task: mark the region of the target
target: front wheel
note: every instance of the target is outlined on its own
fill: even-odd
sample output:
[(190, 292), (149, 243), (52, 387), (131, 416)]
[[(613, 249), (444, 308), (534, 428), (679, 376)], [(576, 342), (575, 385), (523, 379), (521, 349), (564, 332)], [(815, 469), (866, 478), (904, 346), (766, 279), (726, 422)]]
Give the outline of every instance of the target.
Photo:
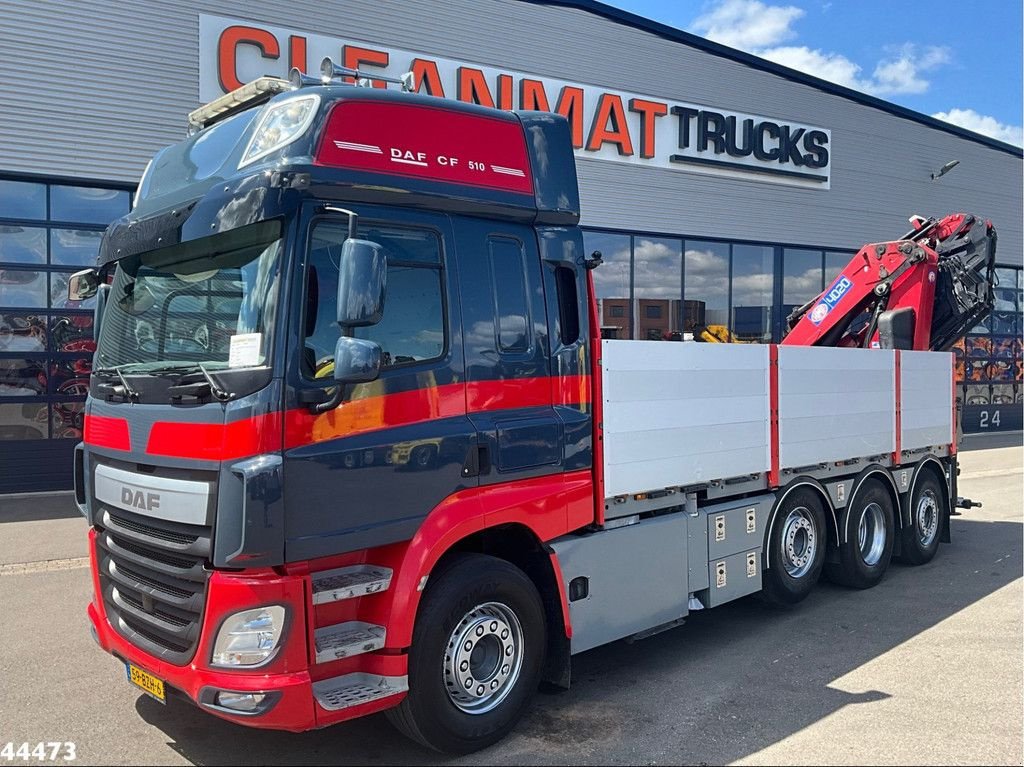
[(546, 626), (542, 601), (533, 583), (523, 572), (508, 562), (489, 556), (473, 554), (463, 556), (441, 572), (425, 593), (418, 615), (409, 660), (409, 693), (399, 706), (386, 712), (391, 722), (408, 737), (440, 752), (467, 753), (489, 746), (504, 737), (515, 726), (540, 682), (546, 645)]

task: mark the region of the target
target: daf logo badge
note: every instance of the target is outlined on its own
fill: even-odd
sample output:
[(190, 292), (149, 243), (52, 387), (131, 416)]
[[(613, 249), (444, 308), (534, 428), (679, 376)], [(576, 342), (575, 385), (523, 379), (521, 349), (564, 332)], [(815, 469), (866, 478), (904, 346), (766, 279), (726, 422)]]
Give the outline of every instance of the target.
[(153, 511), (160, 508), (160, 494), (150, 492), (144, 493), (140, 490), (134, 490), (128, 487), (122, 486), (121, 493), (121, 499), (122, 503), (129, 507), (139, 509), (145, 511)]

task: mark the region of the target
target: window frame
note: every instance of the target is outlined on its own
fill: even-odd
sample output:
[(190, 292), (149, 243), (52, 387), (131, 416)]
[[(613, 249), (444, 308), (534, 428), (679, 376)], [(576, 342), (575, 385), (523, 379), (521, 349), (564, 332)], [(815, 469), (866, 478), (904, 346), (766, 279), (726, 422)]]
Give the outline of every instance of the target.
[[(536, 350), (536, 336), (533, 325), (533, 317), (526, 261), (527, 257), (526, 245), (520, 237), (503, 232), (490, 232), (487, 236), (488, 271), (491, 281), (492, 302), (494, 313), (494, 331), (495, 349), (499, 356), (506, 359), (523, 359), (532, 357)], [(513, 243), (518, 247), (522, 275), (521, 285), (526, 324), (525, 333), (527, 343), (524, 349), (504, 348), (501, 342), (501, 319), (499, 303), (499, 288), (494, 269), (494, 253), (492, 245), (495, 241)]]
[[(451, 340), (447, 282), (447, 253), (444, 233), (439, 227), (424, 223), (417, 224), (397, 223), (389, 219), (359, 214), (357, 232), (360, 228), (376, 226), (386, 228), (431, 232), (438, 244), (438, 263), (434, 265), (417, 261), (395, 260), (388, 258), (388, 268), (395, 265), (428, 270), (436, 272), (439, 280), (443, 342), (440, 354), (428, 359), (403, 362), (381, 367), (379, 378), (390, 377), (393, 371), (403, 371), (410, 368), (432, 365), (449, 357)], [(302, 276), (300, 282), (301, 289), (297, 296), (302, 308), (297, 319), (299, 353), (296, 357), (298, 376), (303, 388), (331, 388), (337, 384), (333, 378), (317, 379), (308, 377), (303, 369), (301, 355), (306, 338), (305, 331), (309, 308), (308, 295), (313, 236), (317, 226), (324, 222), (342, 222), (346, 229), (349, 221), (346, 217), (324, 213), (320, 213), (309, 218), (304, 244)], [(339, 325), (339, 337), (345, 332)], [(295, 313), (289, 312), (293, 318)]]

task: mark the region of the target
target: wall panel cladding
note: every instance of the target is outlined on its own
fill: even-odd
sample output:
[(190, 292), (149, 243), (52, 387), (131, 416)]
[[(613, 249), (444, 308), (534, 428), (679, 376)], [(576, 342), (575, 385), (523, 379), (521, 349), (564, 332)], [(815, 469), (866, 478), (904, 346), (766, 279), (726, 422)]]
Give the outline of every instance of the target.
[[(589, 160), (578, 162), (585, 224), (600, 227), (846, 248), (903, 234), (910, 213), (938, 214), (965, 209), (992, 218), (1000, 232), (999, 261), (1008, 264), (1022, 264), (1021, 157), (610, 19), (585, 10), (513, 0), (420, 0), (383, 4), (366, 0), (326, 3), (319, 0), (209, 0), (121, 0), (87, 0), (55, 7), (30, 0), (4, 0), (0, 42), (0, 75), (7, 83), (32, 79), (32, 88), (7, 89), (0, 117), (0, 169), (134, 182), (154, 151), (183, 137), (186, 113), (198, 104), (198, 14), (207, 13), (352, 39), (685, 102), (822, 126), (831, 130), (832, 179), (829, 191)], [(960, 159), (960, 167), (936, 183), (929, 175), (951, 159)], [(36, 78), (33, 73), (52, 72), (54, 61), (73, 61), (66, 73)]]

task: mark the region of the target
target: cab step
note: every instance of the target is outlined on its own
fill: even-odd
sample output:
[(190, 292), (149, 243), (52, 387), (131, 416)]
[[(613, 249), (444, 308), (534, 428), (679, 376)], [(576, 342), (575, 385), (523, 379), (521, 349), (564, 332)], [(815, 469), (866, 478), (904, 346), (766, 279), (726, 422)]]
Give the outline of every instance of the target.
[(377, 593), (385, 591), (389, 588), (393, 572), (391, 568), (371, 565), (354, 565), (317, 573), (312, 576), (313, 604), (321, 604), (344, 600)]
[(313, 683), (312, 687), (314, 696), (321, 707), (329, 711), (335, 711), (370, 702), (404, 692), (408, 690), (408, 676), (384, 676), (360, 672), (356, 672)]
[(361, 621), (349, 621), (315, 630), (316, 662), (323, 663), (371, 652), (384, 646), (386, 634), (386, 627)]

